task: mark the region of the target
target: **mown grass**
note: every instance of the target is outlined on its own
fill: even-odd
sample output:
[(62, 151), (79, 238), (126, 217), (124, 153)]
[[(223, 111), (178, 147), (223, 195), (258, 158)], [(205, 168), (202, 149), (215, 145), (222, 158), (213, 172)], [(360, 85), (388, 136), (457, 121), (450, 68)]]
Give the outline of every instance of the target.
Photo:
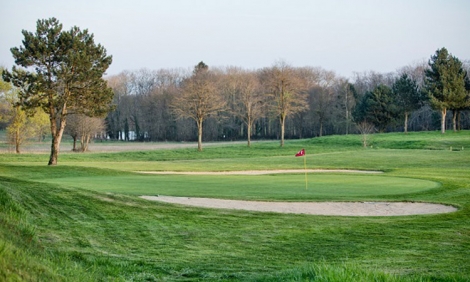
[(290, 175), (234, 176), (230, 175), (226, 176), (158, 175), (142, 175), (81, 177), (63, 177), (45, 180), (45, 182), (58, 184), (65, 187), (82, 188), (103, 192), (119, 193), (137, 195), (156, 195), (179, 196), (210, 197), (236, 199), (269, 200), (332, 200), (351, 199), (355, 198), (363, 200), (390, 198), (405, 194), (419, 193), (431, 189), (439, 187), (438, 183), (430, 181), (416, 179), (369, 175), (327, 174), (309, 174), (310, 181), (305, 181), (304, 175), (300, 174)]
[[(0, 281), (198, 281), (202, 280), (249, 281), (467, 281), (470, 276), (470, 228), (469, 224), (470, 208), (470, 150), (450, 151), (447, 146), (470, 146), (469, 131), (442, 137), (435, 133), (391, 134), (373, 135), (373, 149), (363, 149), (357, 136), (334, 136), (309, 140), (289, 141), (282, 150), (277, 143), (258, 143), (251, 149), (242, 145), (207, 148), (201, 153), (191, 150), (163, 150), (106, 154), (61, 154), (58, 167), (46, 167), (42, 153), (19, 156), (7, 154), (0, 156)], [(318, 200), (329, 198), (345, 200), (376, 199), (438, 202), (459, 206), (458, 212), (448, 214), (393, 217), (346, 217), (316, 216), (204, 209), (151, 202), (139, 199), (137, 189), (147, 192), (153, 181), (168, 193), (178, 184), (179, 193), (202, 193), (212, 197), (242, 198), (250, 192), (263, 199)], [(320, 175), (326, 180), (337, 177), (370, 177), (374, 180), (422, 180), (440, 184), (413, 191), (398, 191), (390, 194), (368, 190), (359, 195), (342, 191), (321, 196), (314, 194), (314, 186), (306, 192), (303, 185), (296, 191), (280, 189), (291, 182), (303, 183), (303, 175), (240, 177), (218, 177), (144, 176), (131, 172), (137, 170), (223, 170), (303, 168), (303, 160), (292, 156), (303, 146), (308, 152), (307, 162), (310, 168), (335, 168), (376, 169), (386, 171), (382, 176), (366, 176), (335, 174)], [(257, 186), (267, 182), (273, 185), (279, 183), (277, 188), (251, 191), (250, 185)], [(234, 193), (238, 182), (243, 183), (240, 193)], [(204, 190), (208, 183), (215, 185)]]

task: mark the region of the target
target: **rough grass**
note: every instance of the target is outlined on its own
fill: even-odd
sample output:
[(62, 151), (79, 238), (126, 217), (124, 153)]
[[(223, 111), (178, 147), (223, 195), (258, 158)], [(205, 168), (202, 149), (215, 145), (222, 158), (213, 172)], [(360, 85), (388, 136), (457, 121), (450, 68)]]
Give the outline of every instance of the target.
[[(468, 224), (470, 215), (470, 150), (450, 151), (447, 146), (470, 145), (469, 132), (442, 137), (434, 133), (419, 133), (407, 135), (387, 134), (373, 136), (374, 148), (363, 149), (357, 136), (336, 136), (289, 142), (283, 150), (275, 143), (259, 143), (251, 149), (242, 146), (206, 148), (202, 154), (192, 150), (163, 150), (106, 154), (62, 154), (57, 167), (46, 167), (47, 155), (35, 154), (18, 156), (11, 154), (0, 155), (0, 280), (15, 281), (238, 281), (467, 281), (470, 276), (470, 228)], [(306, 147), (310, 167), (369, 169), (384, 169), (386, 178), (415, 179), (438, 182), (441, 186), (412, 193), (379, 196), (390, 199), (449, 203), (459, 207), (459, 211), (451, 214), (371, 218), (296, 215), (203, 209), (151, 202), (135, 198), (130, 190), (109, 193), (75, 188), (82, 181), (92, 185), (94, 180), (110, 181), (109, 187), (120, 187), (122, 178), (134, 179), (136, 187), (142, 184), (140, 177), (129, 172), (135, 170), (223, 170), (303, 168), (302, 159), (292, 157), (301, 147)], [(411, 148), (409, 141), (421, 139), (425, 147)], [(238, 179), (230, 178), (224, 183), (230, 187)], [(72, 178), (76, 183), (64, 184), (64, 180)], [(272, 197), (268, 189), (265, 197)]]

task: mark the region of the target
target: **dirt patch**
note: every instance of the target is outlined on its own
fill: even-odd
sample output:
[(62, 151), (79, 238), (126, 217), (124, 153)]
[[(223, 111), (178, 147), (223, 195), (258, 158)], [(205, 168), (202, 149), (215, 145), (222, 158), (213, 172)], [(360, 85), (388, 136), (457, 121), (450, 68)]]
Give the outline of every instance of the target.
[(169, 203), (208, 208), (256, 211), (265, 212), (270, 212), (300, 214), (337, 216), (397, 216), (414, 215), (431, 214), (448, 213), (458, 211), (455, 207), (445, 205), (428, 203), (406, 202), (274, 202), (254, 201), (230, 200), (206, 198), (188, 197), (154, 196), (140, 196), (144, 199)]

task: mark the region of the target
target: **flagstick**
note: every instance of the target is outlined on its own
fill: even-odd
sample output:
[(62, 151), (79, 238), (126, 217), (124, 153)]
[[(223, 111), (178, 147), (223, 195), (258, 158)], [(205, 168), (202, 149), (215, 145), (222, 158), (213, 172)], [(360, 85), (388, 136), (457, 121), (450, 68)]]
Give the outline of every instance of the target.
[(307, 174), (306, 159), (306, 154), (304, 154), (304, 162), (305, 178), (306, 188), (305, 188), (307, 191), (308, 187), (308, 179)]

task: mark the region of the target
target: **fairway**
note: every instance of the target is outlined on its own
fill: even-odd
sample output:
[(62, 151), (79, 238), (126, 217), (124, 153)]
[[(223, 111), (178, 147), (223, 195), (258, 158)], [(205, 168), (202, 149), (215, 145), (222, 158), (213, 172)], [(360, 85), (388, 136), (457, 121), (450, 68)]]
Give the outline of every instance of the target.
[(307, 179), (307, 188), (304, 174), (241, 175), (152, 175), (130, 174), (119, 176), (115, 175), (105, 176), (71, 177), (65, 177), (43, 180), (47, 182), (75, 188), (82, 188), (96, 191), (138, 195), (159, 195), (241, 199), (270, 200), (314, 200), (325, 199), (336, 200), (356, 198), (365, 199), (373, 199), (374, 197), (393, 196), (417, 193), (439, 187), (439, 183), (427, 180), (386, 176), (382, 175), (366, 175), (343, 173), (309, 173)]

